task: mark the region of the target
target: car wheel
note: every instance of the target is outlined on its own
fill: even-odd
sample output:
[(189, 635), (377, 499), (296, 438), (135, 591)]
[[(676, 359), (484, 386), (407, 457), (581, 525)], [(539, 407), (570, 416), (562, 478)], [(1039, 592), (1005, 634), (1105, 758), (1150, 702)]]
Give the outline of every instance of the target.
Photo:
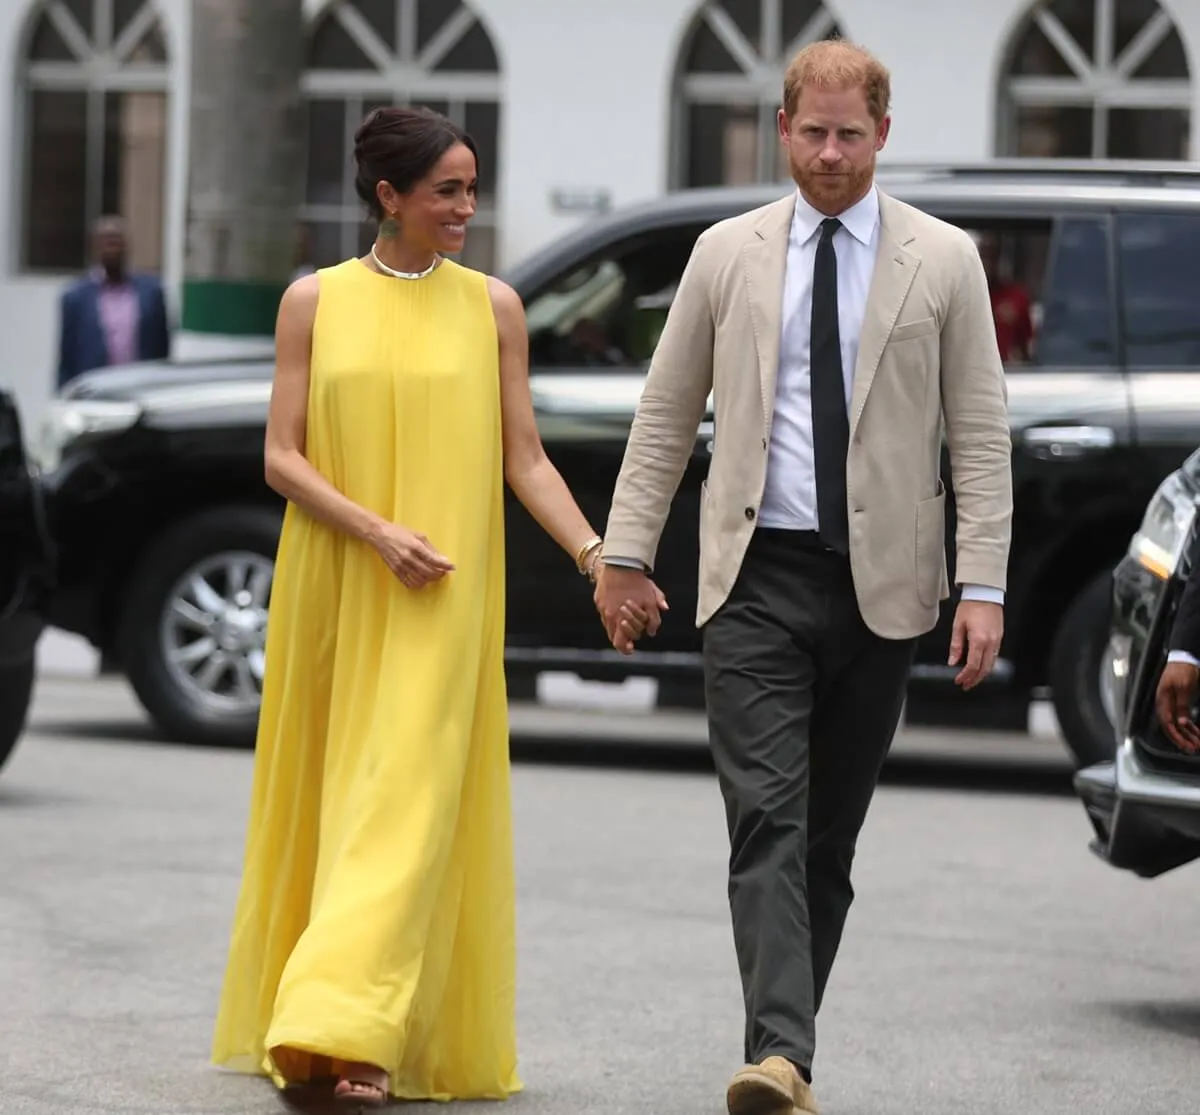
[(27, 662), (11, 665), (0, 666), (0, 768), (5, 763), (13, 751), (25, 725), (34, 685), (35, 673), (35, 660), (31, 657)]
[(1069, 748), (1080, 768), (1113, 759), (1116, 741), (1106, 670), (1110, 668), (1109, 645), (1112, 610), (1112, 573), (1108, 571), (1095, 577), (1069, 606), (1061, 622), (1053, 644), (1049, 670), (1053, 704), (1058, 721)]
[(278, 512), (267, 508), (231, 507), (209, 511), (174, 526), (145, 552), (131, 577), (118, 636), (120, 660), (139, 699), (160, 728), (179, 742), (224, 746), (250, 746), (254, 742), (261, 703), (268, 608), (282, 518)]

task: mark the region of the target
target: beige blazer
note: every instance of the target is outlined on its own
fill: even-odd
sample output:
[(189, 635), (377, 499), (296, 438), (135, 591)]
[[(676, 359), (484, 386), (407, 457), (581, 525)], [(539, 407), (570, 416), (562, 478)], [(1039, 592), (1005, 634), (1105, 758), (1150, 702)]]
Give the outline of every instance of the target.
[[(975, 245), (964, 232), (881, 193), (879, 250), (861, 333), (851, 403), (847, 474), (850, 556), (859, 607), (868, 626), (884, 638), (912, 638), (936, 626), (940, 601), (950, 594), (945, 557), (945, 494), (939, 477), (943, 430), (949, 449), (957, 518), (956, 581), (1005, 589), (1012, 516), (1011, 441), (1006, 391), (984, 272)], [(724, 603), (738, 575), (763, 496), (776, 384), (785, 265), (795, 201), (795, 195), (715, 225), (701, 235), (685, 270), (647, 376), (614, 494), (604, 546), (606, 553), (639, 559), (652, 569), (663, 527), (712, 393), (715, 432), (710, 470), (701, 495), (698, 625), (703, 625)]]

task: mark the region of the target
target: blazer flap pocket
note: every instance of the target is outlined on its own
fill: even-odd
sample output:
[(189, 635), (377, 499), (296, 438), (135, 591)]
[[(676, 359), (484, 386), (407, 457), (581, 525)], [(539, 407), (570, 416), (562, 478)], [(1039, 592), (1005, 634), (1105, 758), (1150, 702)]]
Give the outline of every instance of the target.
[(889, 338), (889, 342), (894, 342), (911, 339), (937, 332), (937, 323), (933, 316), (921, 319), (899, 323), (893, 329)]
[(946, 546), (945, 503), (945, 491), (940, 489), (938, 495), (921, 501), (916, 505), (915, 540), (915, 550), (917, 593), (922, 605), (931, 606), (939, 602), (943, 566)]

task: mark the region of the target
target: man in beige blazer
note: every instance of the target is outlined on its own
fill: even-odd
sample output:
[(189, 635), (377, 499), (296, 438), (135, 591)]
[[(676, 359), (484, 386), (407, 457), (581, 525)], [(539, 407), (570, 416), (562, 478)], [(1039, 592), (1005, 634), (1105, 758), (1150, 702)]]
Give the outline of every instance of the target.
[(857, 837), (898, 722), (917, 637), (933, 628), (948, 590), (940, 449), (945, 431), (957, 508), (956, 580), (962, 587), (949, 656), (963, 688), (974, 688), (991, 670), (1000, 646), (1012, 503), (1006, 392), (982, 262), (967, 234), (888, 197), (874, 186), (875, 160), (890, 127), (888, 73), (873, 56), (847, 43), (823, 42), (802, 50), (788, 69), (779, 124), (798, 190), (776, 203), (715, 225), (698, 238), (649, 371), (610, 511), (595, 601), (615, 646), (624, 651), (662, 619), (649, 577), (665, 520), (712, 393), (715, 421), (714, 447), (701, 507), (699, 604), (711, 745), (725, 802), (731, 845), (729, 895), (746, 1008), (745, 1067), (734, 1076), (727, 1098), (732, 1115), (815, 1112), (811, 1083), (816, 1017), (852, 899), (850, 872)]

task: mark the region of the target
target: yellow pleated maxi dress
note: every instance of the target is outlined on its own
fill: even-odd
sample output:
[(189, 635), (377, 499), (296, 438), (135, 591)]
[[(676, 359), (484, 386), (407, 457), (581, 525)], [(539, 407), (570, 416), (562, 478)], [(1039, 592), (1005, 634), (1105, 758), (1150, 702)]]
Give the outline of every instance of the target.
[(390, 1073), (392, 1094), (403, 1099), (503, 1098), (522, 1088), (516, 1068), (514, 886), (506, 699), (503, 665), (505, 595), (502, 450), (497, 332), (485, 276), (446, 260), (427, 278), (409, 281), (381, 275), (355, 259), (318, 273), (320, 290), (313, 335), (306, 456), (348, 498), (429, 538), (458, 568), (421, 592), (406, 589), (372, 549), (288, 505), (276, 563), (243, 877), (214, 1037), (213, 1061), (241, 1071), (268, 1074), (280, 1087), (329, 1072), (328, 1057), (377, 1065)]

